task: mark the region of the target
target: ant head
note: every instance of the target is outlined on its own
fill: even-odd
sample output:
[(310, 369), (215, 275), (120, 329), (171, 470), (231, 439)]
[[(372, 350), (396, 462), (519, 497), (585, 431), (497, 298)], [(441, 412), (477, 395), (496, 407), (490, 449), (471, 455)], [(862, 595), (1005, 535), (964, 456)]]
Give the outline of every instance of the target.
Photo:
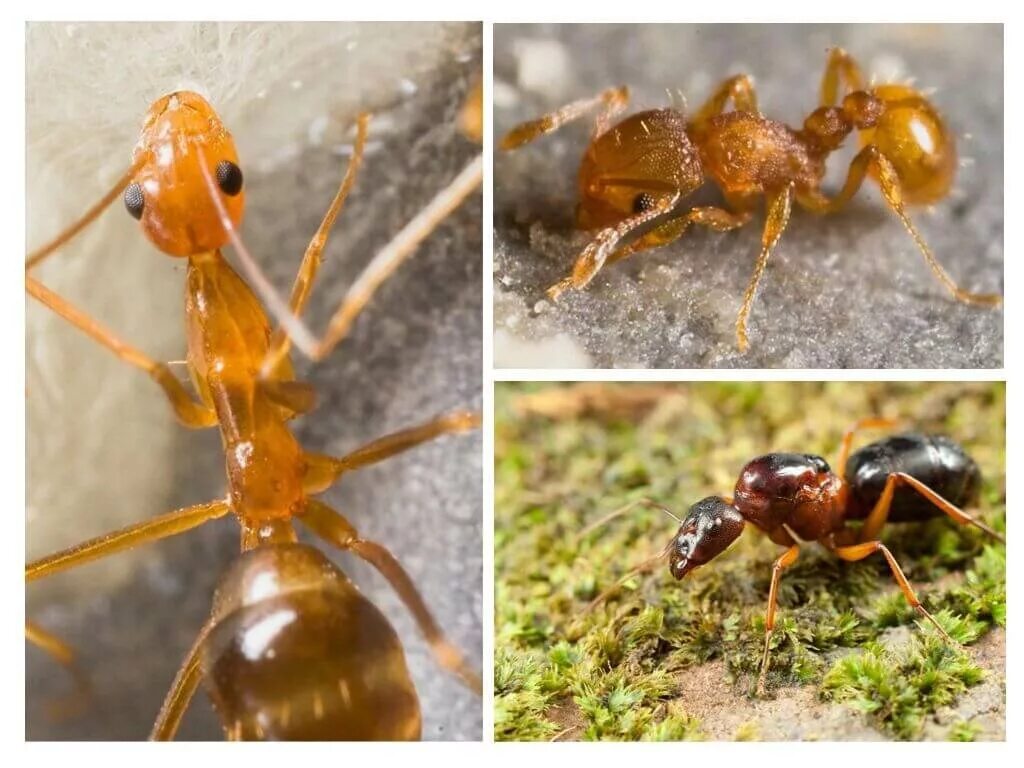
[(783, 453), (773, 453), (753, 459), (742, 470), (734, 490), (735, 506), (745, 517), (765, 530), (771, 530), (786, 522), (790, 514), (806, 503), (815, 503), (825, 495), (833, 492), (838, 480), (823, 457), (807, 454)]
[(861, 132), (861, 145), (874, 144), (894, 166), (900, 182), (900, 189), (905, 202), (913, 204), (932, 204), (944, 198), (950, 192), (958, 165), (955, 138), (940, 115), (924, 96), (908, 86), (894, 84), (877, 86), (871, 92), (875, 100), (883, 105), (884, 109), (870, 128)]
[(582, 159), (579, 174), (580, 202), (577, 211), (577, 224), (584, 229), (612, 226), (626, 219), (653, 209), (679, 193), (687, 194), (701, 185), (703, 174), (698, 151), (687, 136), (685, 118), (677, 110), (664, 109), (638, 113), (627, 118), (592, 141)]
[[(129, 213), (141, 222), (144, 233), (161, 251), (174, 256), (188, 256), (222, 247), (228, 242), (225, 215), (234, 228), (240, 224), (244, 208), (242, 177), (234, 142), (210, 104), (195, 92), (179, 91), (157, 100), (149, 109), (132, 159), (139, 170), (124, 192), (124, 201)], [(216, 193), (221, 205), (212, 197)]]
[(677, 579), (681, 579), (694, 568), (706, 563), (727, 549), (742, 532), (745, 520), (737, 509), (720, 497), (710, 496), (692, 505), (686, 517), (669, 546), (669, 564), (672, 575)]

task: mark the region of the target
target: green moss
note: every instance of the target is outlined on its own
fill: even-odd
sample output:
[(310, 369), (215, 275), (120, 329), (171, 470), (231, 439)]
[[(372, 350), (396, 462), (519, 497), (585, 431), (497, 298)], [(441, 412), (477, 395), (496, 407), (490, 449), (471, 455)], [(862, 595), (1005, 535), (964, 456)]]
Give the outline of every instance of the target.
[[(909, 739), (919, 735), (926, 714), (935, 712), (939, 707), (951, 704), (966, 688), (981, 681), (985, 673), (965, 654), (931, 634), (913, 642), (908, 650), (896, 653), (885, 650), (879, 643), (869, 643), (862, 652), (841, 659), (825, 675), (822, 681), (822, 694), (825, 698), (845, 702), (858, 711), (868, 714), (883, 728), (898, 738)], [(945, 620), (944, 625), (948, 632), (950, 622)]]
[[(632, 567), (663, 550), (676, 525), (655, 510), (639, 508), (581, 537), (586, 526), (631, 501), (651, 497), (681, 515), (692, 502), (712, 493), (728, 493), (742, 464), (769, 450), (796, 450), (834, 457), (843, 429), (868, 414), (900, 417), (909, 429), (945, 433), (961, 441), (984, 470), (982, 513), (989, 525), (1004, 530), (1004, 387), (1000, 384), (707, 383), (679, 386), (679, 395), (659, 393), (645, 409), (635, 404), (561, 418), (532, 414), (522, 395), (550, 394), (557, 385), (499, 385), (496, 400), (495, 465), (496, 671), (496, 739), (547, 739), (566, 730), (565, 711), (580, 719), (567, 738), (620, 739), (690, 739), (704, 735), (678, 685), (696, 667), (714, 661), (722, 663), (738, 706), (749, 702), (764, 648), (764, 612), (772, 562), (781, 550), (754, 532), (743, 535), (728, 553), (679, 583), (662, 568), (626, 579), (603, 604), (588, 612), (587, 603), (622, 579)], [(939, 642), (933, 628), (918, 629), (919, 615), (907, 606), (881, 556), (844, 564), (819, 547), (807, 546), (782, 578), (767, 688), (810, 684), (824, 697), (861, 712), (886, 735), (917, 738), (923, 717), (979, 680), (978, 669)], [(1005, 626), (1005, 548), (972, 529), (938, 518), (928, 523), (887, 527), (882, 536), (929, 609), (952, 636), (971, 644), (993, 626)], [(910, 626), (915, 639), (912, 650), (896, 656), (878, 644), (893, 627)], [(910, 674), (913, 682), (898, 686), (882, 672)], [(756, 723), (733, 734), (733, 738), (756, 738)], [(858, 446), (879, 436), (871, 432), (859, 438)]]

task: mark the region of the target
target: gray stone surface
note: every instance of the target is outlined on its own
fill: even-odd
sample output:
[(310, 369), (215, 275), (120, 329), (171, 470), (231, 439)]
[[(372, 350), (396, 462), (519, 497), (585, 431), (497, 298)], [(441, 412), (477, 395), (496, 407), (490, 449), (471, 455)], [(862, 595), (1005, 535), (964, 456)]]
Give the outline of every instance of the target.
[[(161, 544), (29, 587), (27, 614), (74, 645), (95, 687), (87, 710), (72, 718), (50, 718), (46, 707), (71, 687), (65, 672), (33, 647), (26, 651), (26, 736), (30, 739), (144, 739), (177, 668), (207, 614), (215, 582), (238, 552), (238, 526), (229, 518)], [(339, 454), (379, 436), (453, 409), (481, 407), (481, 208), (478, 196), (461, 207), (379, 293), (346, 340), (326, 362), (315, 366), (296, 358), (300, 378), (313, 382), (321, 396), (316, 411), (294, 423), (299, 438), (310, 450)], [(330, 243), (307, 317), (319, 330), (361, 266), (480, 150), (456, 133), (452, 122), (480, 67), (480, 25), (467, 25), (429, 36), (408, 27), (401, 35), (411, 49), (430, 36), (438, 46), (433, 67), (417, 69), (401, 93), (387, 94), (398, 83), (395, 72), (384, 76), (377, 61), (360, 74), (354, 61), (344, 76), (356, 78), (355, 88), (380, 77), (379, 90), (361, 105), (376, 110), (365, 167)], [(481, 439), (475, 434), (444, 439), (347, 478), (324, 498), (347, 515), (363, 534), (387, 545), (413, 575), (437, 617), (478, 669), (481, 664)], [(145, 430), (168, 427), (168, 449), (142, 465), (108, 464), (88, 453), (93, 474), (115, 491), (137, 472), (162, 479), (161, 491), (143, 501), (125, 492), (115, 504), (130, 521), (219, 496), (224, 488), (223, 459), (217, 434), (179, 429), (150, 381), (108, 361), (101, 350), (67, 379), (58, 379), (43, 365), (30, 389), (29, 404), (53, 404), (47, 412), (34, 414), (28, 433), (30, 457), (38, 445), (62, 441), (68, 429), (94, 433), (100, 443), (130, 439), (131, 454), (146, 456)], [(246, 149), (245, 133), (259, 134), (262, 123), (242, 120), (232, 125), (245, 164), (248, 204), (243, 233), (251, 249), (280, 289), (289, 287), (303, 251), (342, 175), (345, 138), (354, 109), (321, 103), (323, 142), (297, 140), (293, 153), (277, 161)], [(425, 739), (480, 739), (482, 703), (436, 666), (406, 612), (382, 579), (353, 557), (331, 554), (397, 627), (421, 699)], [(174, 340), (167, 355), (181, 355), (183, 339), (180, 291), (184, 274), (131, 232), (130, 252), (73, 254), (97, 273), (120, 258), (134, 259), (172, 283)], [(76, 517), (46, 536), (29, 522), (27, 545), (37, 555), (105, 530), (104, 505), (79, 501)], [(114, 415), (101, 416), (102, 389), (94, 390), (94, 365), (110, 383), (137, 382), (137, 399), (158, 403), (141, 436), (126, 437), (121, 426), (140, 420), (134, 399), (118, 403)], [(46, 478), (74, 502), (74, 476), (84, 471), (69, 457), (33, 468), (41, 482), (28, 486), (29, 506), (44, 520), (52, 510), (42, 503)], [(219, 739), (221, 732), (205, 694), (199, 693), (185, 718), (179, 739)], [(54, 329), (53, 335), (29, 334), (30, 358), (43, 358), (54, 345), (89, 349), (83, 336)], [(127, 338), (155, 354), (145, 321), (115, 326)], [(147, 284), (119, 289), (110, 301), (147, 302)], [(57, 418), (77, 389), (90, 398), (64, 421)], [(377, 26), (364, 36), (348, 28), (344, 34), (370, 45), (382, 34)], [(287, 111), (290, 76), (272, 96)], [(109, 213), (114, 225), (130, 231), (132, 223), (122, 210)], [(81, 301), (101, 315), (109, 309), (96, 294)], [(104, 580), (105, 571), (127, 566), (129, 578)], [(245, 82), (253, 93), (265, 83)], [(278, 71), (266, 83), (281, 83)]]
[[(742, 231), (724, 234), (695, 230), (676, 243), (603, 270), (585, 292), (565, 294), (556, 306), (544, 300), (543, 289), (566, 274), (588, 237), (572, 228), (577, 168), (591, 125), (584, 121), (514, 153), (497, 152), (494, 160), (495, 358), (498, 366), (703, 367), (953, 367), (1001, 367), (1003, 356), (1003, 313), (955, 304), (932, 275), (899, 221), (889, 212), (874, 185), (866, 186), (846, 211), (823, 219), (797, 210), (764, 275), (750, 321), (751, 352), (741, 356), (734, 346), (733, 323), (759, 247), (763, 215)], [(627, 84), (632, 90), (631, 110), (667, 105), (666, 89), (681, 92), (695, 109), (724, 77), (744, 71), (754, 77), (762, 111), (796, 126), (815, 105), (828, 47), (844, 45), (879, 82), (915, 78), (918, 88), (935, 87), (934, 100), (958, 136), (962, 166), (952, 197), (928, 211), (911, 212), (940, 261), (967, 289), (1003, 291), (1003, 38), (1000, 26), (626, 25), (495, 25), (495, 137), (522, 121), (613, 84)], [(838, 190), (854, 148), (848, 147), (831, 159), (827, 190)], [(693, 200), (716, 201), (718, 192), (704, 188)]]

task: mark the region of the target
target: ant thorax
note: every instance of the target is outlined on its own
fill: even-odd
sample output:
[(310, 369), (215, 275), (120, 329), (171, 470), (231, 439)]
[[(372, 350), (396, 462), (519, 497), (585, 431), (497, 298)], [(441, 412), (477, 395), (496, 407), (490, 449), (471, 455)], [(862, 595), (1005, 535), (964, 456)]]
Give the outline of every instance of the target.
[(735, 506), (746, 520), (769, 533), (781, 529), (784, 525), (803, 540), (816, 540), (842, 526), (846, 495), (845, 485), (839, 477), (832, 472), (827, 462), (819, 456), (790, 453), (773, 453), (756, 458), (747, 464), (741, 472), (734, 491)]

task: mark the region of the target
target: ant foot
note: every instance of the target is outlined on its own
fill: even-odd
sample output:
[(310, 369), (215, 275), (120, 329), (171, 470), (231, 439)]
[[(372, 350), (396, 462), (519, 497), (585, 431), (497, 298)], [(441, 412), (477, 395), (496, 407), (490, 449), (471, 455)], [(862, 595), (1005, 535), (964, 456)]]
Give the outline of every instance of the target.
[(573, 287), (573, 282), (571, 278), (566, 278), (553, 285), (547, 289), (546, 294), (552, 302), (557, 302), (562, 293)]

